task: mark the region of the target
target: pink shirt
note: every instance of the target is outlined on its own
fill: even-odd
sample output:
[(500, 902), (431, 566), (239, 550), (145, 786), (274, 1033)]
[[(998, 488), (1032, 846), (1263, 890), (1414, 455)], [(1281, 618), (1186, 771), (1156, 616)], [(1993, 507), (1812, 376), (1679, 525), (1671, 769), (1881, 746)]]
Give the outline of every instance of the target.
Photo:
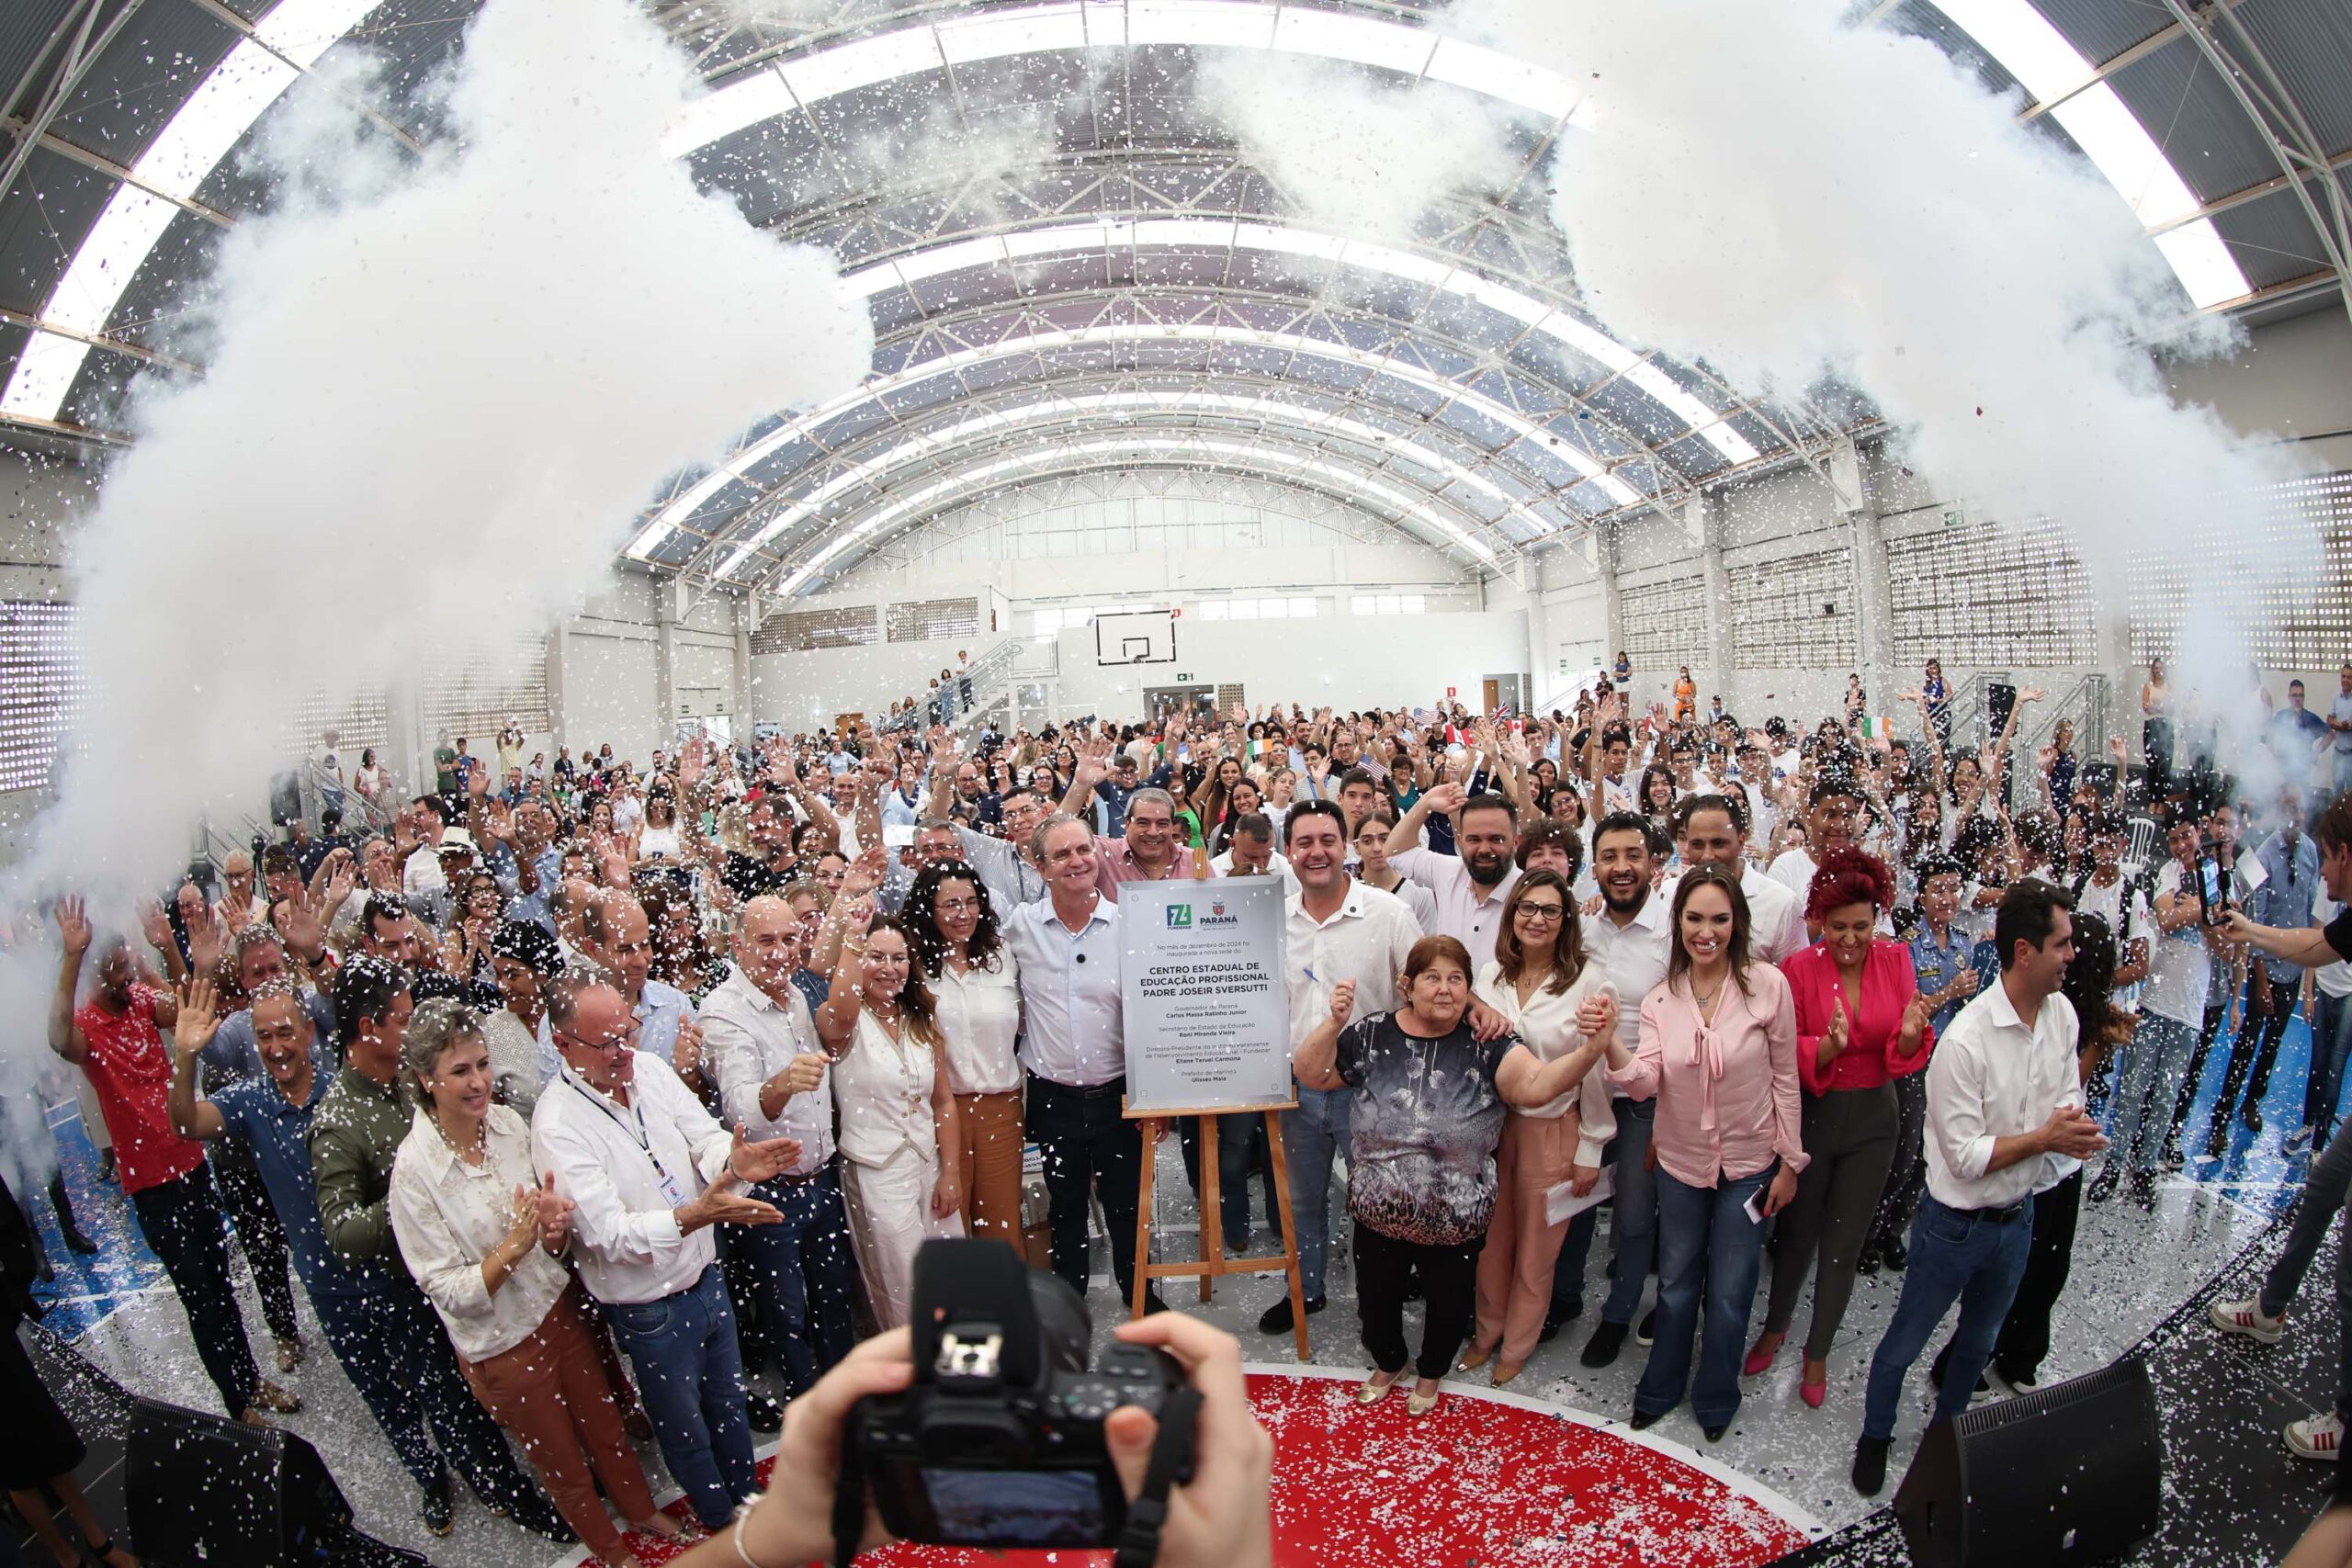
[(1662, 982), (1643, 999), (1635, 1059), (1608, 1076), (1633, 1099), (1657, 1099), (1652, 1142), (1661, 1168), (1686, 1186), (1713, 1189), (1724, 1179), (1739, 1179), (1768, 1168), (1776, 1156), (1801, 1173), (1809, 1158), (1802, 1150), (1795, 1020), (1789, 984), (1777, 968), (1758, 963), (1747, 971), (1747, 992), (1727, 980), (1712, 1026), (1704, 1022), (1684, 979)]
[(1826, 944), (1810, 946), (1784, 959), (1780, 966), (1791, 987), (1798, 1030), (1800, 1082), (1805, 1092), (1817, 1098), (1834, 1090), (1873, 1089), (1926, 1068), (1934, 1040), (1932, 1025), (1925, 1027), (1916, 1055), (1901, 1055), (1900, 1031), (1903, 1016), (1918, 988), (1909, 948), (1897, 941), (1874, 941), (1867, 953), (1860, 981), (1859, 1008), (1849, 1007), (1848, 1043), (1826, 1069), (1817, 1065), (1820, 1040), (1827, 1033), (1843, 993), (1842, 980)]
[(1169, 880), (1191, 877), (1193, 866), (1191, 850), (1180, 843), (1175, 847), (1167, 868), (1157, 879), (1136, 862), (1125, 839), (1097, 836), (1094, 840), (1097, 862), (1097, 887), (1102, 897), (1114, 904), (1118, 899), (1120, 884), (1138, 880)]

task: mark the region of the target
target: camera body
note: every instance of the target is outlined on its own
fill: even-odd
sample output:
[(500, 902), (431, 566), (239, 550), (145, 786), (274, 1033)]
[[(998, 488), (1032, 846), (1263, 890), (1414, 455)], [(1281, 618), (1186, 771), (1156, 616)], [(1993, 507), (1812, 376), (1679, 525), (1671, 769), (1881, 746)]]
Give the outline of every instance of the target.
[(1028, 1267), (1002, 1243), (965, 1239), (927, 1241), (917, 1255), (913, 1293), (914, 1383), (904, 1393), (859, 1400), (845, 1427), (839, 1513), (871, 1496), (888, 1530), (900, 1539), (920, 1543), (991, 1548), (1102, 1549), (1114, 1545), (1125, 1522), (1126, 1501), (1103, 1439), (1103, 1421), (1121, 1404), (1134, 1404), (1157, 1416), (1183, 1377), (1174, 1359), (1154, 1348), (1113, 1345), (1091, 1369), (1086, 1364), (1091, 1329), (1082, 1300), (1065, 1281)]

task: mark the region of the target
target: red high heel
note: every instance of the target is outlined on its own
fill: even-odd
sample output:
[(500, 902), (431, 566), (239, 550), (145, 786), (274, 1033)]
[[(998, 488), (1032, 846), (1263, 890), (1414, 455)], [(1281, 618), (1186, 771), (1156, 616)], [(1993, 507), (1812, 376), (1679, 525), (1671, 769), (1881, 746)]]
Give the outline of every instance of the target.
[(1825, 1362), (1822, 1368), (1819, 1381), (1813, 1381), (1811, 1368), (1807, 1367), (1801, 1375), (1799, 1393), (1801, 1398), (1809, 1408), (1821, 1409), (1826, 1401), (1826, 1371)]
[(1762, 1348), (1760, 1341), (1758, 1347), (1751, 1349), (1743, 1363), (1742, 1373), (1743, 1377), (1755, 1377), (1769, 1370), (1775, 1360), (1780, 1345), (1776, 1343), (1769, 1349)]

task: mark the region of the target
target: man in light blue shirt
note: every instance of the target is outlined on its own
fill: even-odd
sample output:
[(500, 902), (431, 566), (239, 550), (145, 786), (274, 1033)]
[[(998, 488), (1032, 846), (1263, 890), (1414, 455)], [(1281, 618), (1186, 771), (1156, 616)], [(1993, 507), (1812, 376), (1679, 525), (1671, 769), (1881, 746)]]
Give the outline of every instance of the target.
[(700, 1044), (693, 1002), (675, 987), (649, 976), (651, 955), (650, 922), (640, 904), (624, 889), (604, 889), (585, 903), (582, 914), (582, 933), (590, 957), (605, 968), (638, 1024), (637, 1050), (654, 1054), (678, 1068), (680, 1077), (699, 1093), (699, 1073), (690, 1075), (680, 1063), (680, 1043), (683, 1036), (693, 1046), (684, 1058), (690, 1064), (699, 1061)]
[[(2209, 1127), (2207, 1153), (2217, 1154), (2227, 1146), (2229, 1122), (2234, 1113), (2250, 1132), (2259, 1132), (2262, 1124), (2259, 1107), (2266, 1095), (2279, 1044), (2295, 1010), (2304, 970), (2284, 959), (2265, 955), (2247, 979), (2245, 1010), (2246, 1026), (2238, 1030), (2231, 1044), (2224, 1077)], [(2279, 828), (2261, 843), (2254, 858), (2262, 880), (2244, 901), (2246, 914), (2259, 925), (2300, 930), (2312, 925), (2314, 899), (2321, 890), (2318, 846), (2304, 827), (2301, 791), (2290, 784), (2279, 792)]]

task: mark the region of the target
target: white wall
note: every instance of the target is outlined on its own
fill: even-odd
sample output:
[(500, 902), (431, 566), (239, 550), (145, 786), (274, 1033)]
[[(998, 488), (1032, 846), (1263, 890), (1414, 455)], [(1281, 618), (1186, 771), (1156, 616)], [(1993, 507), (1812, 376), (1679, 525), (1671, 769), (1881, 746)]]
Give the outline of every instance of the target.
[(2210, 403), (2230, 428), (2251, 440), (2270, 439), (2286, 445), (2295, 460), (2313, 469), (2352, 469), (2352, 318), (2339, 303), (2254, 331), (2240, 352), (2230, 358), (2168, 366), (2168, 378), (2177, 400)]
[(1064, 717), (1091, 713), (1116, 718), (1141, 713), (1143, 688), (1175, 684), (1180, 671), (1193, 683), (1240, 684), (1250, 705), (1278, 700), (1345, 710), (1371, 706), (1434, 705), (1452, 686), (1466, 703), (1478, 704), (1483, 679), (1526, 673), (1526, 616), (1514, 610), (1409, 616), (1336, 616), (1306, 622), (1196, 623), (1188, 615), (1180, 623), (1174, 665), (1098, 667), (1091, 630), (1063, 632), (1058, 639), (1059, 682), (1057, 713)]

